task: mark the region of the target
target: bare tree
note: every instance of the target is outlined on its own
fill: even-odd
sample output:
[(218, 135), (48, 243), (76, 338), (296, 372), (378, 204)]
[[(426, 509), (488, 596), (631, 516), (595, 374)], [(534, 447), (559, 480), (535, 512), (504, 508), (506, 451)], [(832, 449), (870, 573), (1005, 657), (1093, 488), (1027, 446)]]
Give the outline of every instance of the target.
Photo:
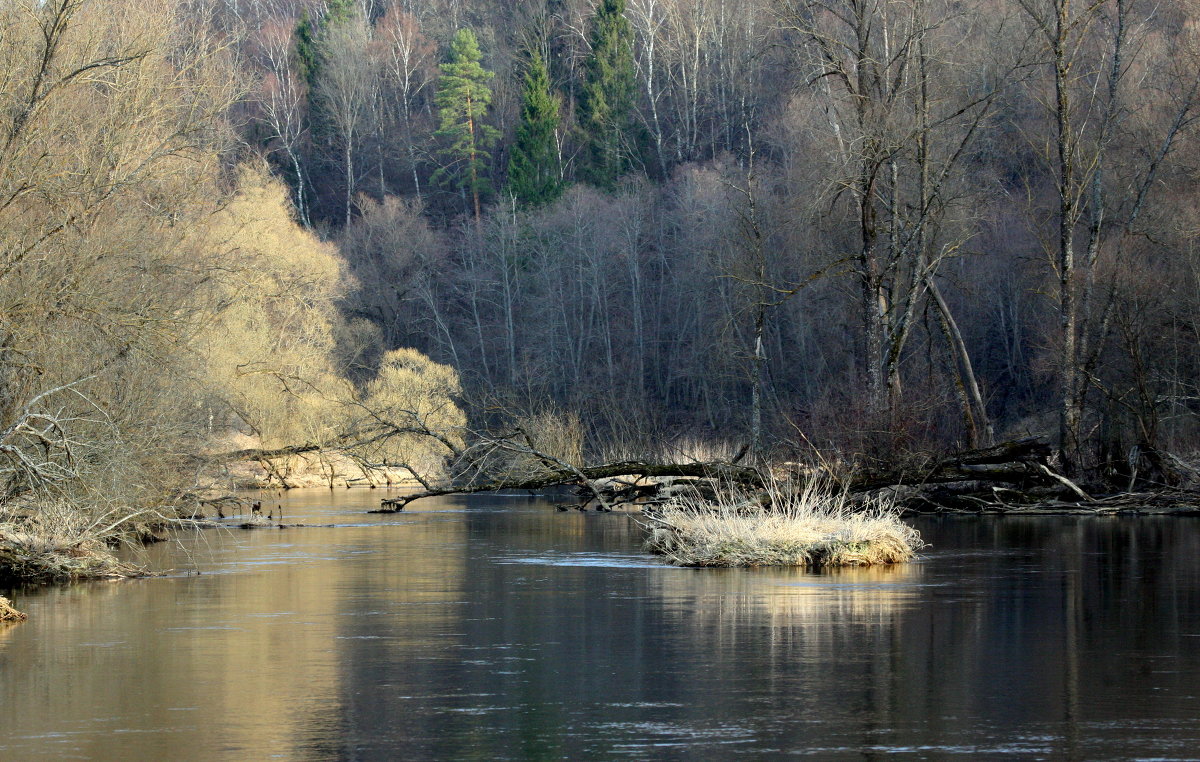
[[(826, 144), (836, 151), (827, 197), (834, 205), (845, 197), (847, 220), (855, 232), (855, 249), (847, 254), (859, 285), (862, 334), (861, 366), (868, 407), (876, 416), (887, 410), (894, 421), (902, 395), (902, 364), (914, 324), (942, 262), (959, 251), (972, 234), (969, 228), (955, 227), (949, 215), (963, 203), (958, 184), (965, 158), (989, 117), (998, 94), (1009, 84), (1018, 64), (1000, 62), (986, 87), (953, 87), (954, 80), (936, 75), (957, 65), (952, 56), (966, 57), (959, 15), (932, 0), (909, 0), (893, 3), (863, 3), (852, 0), (799, 0), (785, 4), (783, 24), (807, 42), (800, 50), (800, 64), (812, 87), (813, 106), (824, 113), (828, 129)], [(971, 419), (987, 419), (977, 383), (969, 379)], [(951, 340), (961, 374), (974, 375), (963, 343)], [(982, 439), (986, 424), (972, 428), (971, 439)]]
[(420, 159), (418, 125), (423, 123), (421, 112), (424, 96), (433, 80), (436, 69), (436, 48), (422, 33), (415, 17), (394, 6), (376, 25), (375, 34), (377, 53), (382, 60), (382, 70), (393, 100), (392, 107), (402, 130), (400, 141), (404, 146), (413, 182), (414, 192), (419, 202), (422, 195), (420, 176), (418, 170)]
[(295, 201), (298, 216), (303, 226), (310, 227), (307, 171), (301, 159), (302, 151), (301, 146), (309, 134), (306, 120), (307, 102), (307, 85), (297, 67), (294, 51), (294, 35), (295, 21), (290, 17), (272, 18), (255, 35), (256, 49), (260, 56), (260, 65), (264, 72), (257, 91), (257, 99), (262, 120), (279, 149), (284, 153), (294, 175)]
[(357, 14), (326, 29), (321, 46), (321, 69), (313, 97), (321, 103), (323, 112), (330, 121), (341, 159), (344, 185), (344, 223), (351, 221), (358, 177), (355, 156), (365, 135), (372, 132), (369, 122), (378, 92), (377, 81), (379, 76), (378, 61), (368, 54), (371, 38), (371, 28), (366, 20)]

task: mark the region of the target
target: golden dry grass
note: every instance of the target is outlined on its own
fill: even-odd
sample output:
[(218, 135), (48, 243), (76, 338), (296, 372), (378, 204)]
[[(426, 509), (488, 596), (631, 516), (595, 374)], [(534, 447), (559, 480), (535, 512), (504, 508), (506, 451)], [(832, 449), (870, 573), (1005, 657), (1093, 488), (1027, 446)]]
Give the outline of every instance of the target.
[(924, 544), (916, 530), (901, 521), (894, 505), (878, 502), (862, 507), (853, 506), (846, 495), (812, 479), (805, 487), (796, 490), (781, 482), (768, 485), (769, 507), (763, 505), (762, 496), (731, 488), (714, 503), (686, 500), (670, 503), (647, 517), (647, 549), (665, 556), (673, 564), (688, 566), (790, 566), (829, 567), (892, 564), (911, 560)]
[(2, 596), (0, 596), (0, 623), (4, 623), (22, 621), (27, 618), (25, 614), (13, 608), (10, 601)]

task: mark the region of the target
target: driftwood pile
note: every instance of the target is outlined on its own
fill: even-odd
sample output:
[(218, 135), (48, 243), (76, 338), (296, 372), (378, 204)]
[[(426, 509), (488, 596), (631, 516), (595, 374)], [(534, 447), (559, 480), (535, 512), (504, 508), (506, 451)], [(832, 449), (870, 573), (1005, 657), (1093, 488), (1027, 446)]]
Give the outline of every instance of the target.
[(874, 473), (864, 472), (856, 475), (849, 485), (852, 492), (889, 494), (910, 513), (1009, 513), (1030, 515), (1074, 513), (1093, 514), (1200, 514), (1200, 493), (1188, 490), (1163, 488), (1152, 492), (1126, 491), (1115, 493), (1086, 490), (1056, 470), (1053, 450), (1042, 437), (1030, 437), (956, 455), (921, 466)]
[(26, 614), (13, 608), (10, 601), (6, 598), (0, 596), (0, 623), (8, 623), (22, 621), (27, 618)]

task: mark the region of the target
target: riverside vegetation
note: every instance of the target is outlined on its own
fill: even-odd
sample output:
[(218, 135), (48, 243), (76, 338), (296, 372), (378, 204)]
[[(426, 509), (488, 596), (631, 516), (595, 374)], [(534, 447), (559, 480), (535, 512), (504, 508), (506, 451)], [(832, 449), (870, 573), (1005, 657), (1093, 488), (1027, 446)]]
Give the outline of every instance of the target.
[[(140, 3), (133, 0), (48, 0), (0, 7), (0, 562), (4, 578), (67, 579), (138, 572), (105, 556), (110, 545), (151, 539), (203, 516), (235, 485), (417, 481), (425, 494), (572, 483), (604, 511), (627, 492), (677, 527), (698, 526), (699, 503), (668, 504), (681, 478), (730, 525), (788, 516), (813, 478), (836, 485), (818, 500), (833, 515), (890, 500), (905, 510), (1194, 510), (1199, 501), (1200, 377), (1196, 169), (1200, 52), (1195, 2), (1029, 0), (853, 2), (849, 0), (425, 0), (278, 0)], [(681, 430), (727, 447), (722, 455), (690, 457), (665, 446)], [(792, 470), (785, 492), (764, 501), (773, 471)], [(805, 561), (862, 558), (823, 550)], [(748, 490), (763, 512), (738, 508)]]
[[(285, 185), (270, 177), (260, 158), (240, 149), (229, 119), (246, 92), (232, 39), (180, 4), (59, 0), (0, 7), (0, 100), (0, 438), (0, 578), (53, 581), (138, 574), (107, 553), (112, 544), (150, 538), (167, 525), (187, 526), (213, 488), (224, 489), (229, 463), (257, 462), (269, 478), (278, 459), (296, 453), (334, 453), (355, 466), (424, 464), (429, 426), (450, 431), (462, 424), (456, 373), (411, 349), (378, 352), (378, 333), (367, 322), (344, 319), (336, 305), (349, 283), (337, 248), (294, 222)], [(246, 446), (226, 448), (232, 436)]]

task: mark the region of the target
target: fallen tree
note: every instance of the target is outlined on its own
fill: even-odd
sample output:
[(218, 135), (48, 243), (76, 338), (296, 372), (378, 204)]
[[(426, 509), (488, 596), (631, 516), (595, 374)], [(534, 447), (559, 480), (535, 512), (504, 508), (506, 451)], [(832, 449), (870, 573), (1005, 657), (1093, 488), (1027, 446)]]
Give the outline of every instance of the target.
[[(711, 499), (734, 488), (758, 496), (747, 501), (759, 507), (771, 507), (770, 485), (779, 481), (827, 481), (862, 505), (883, 495), (908, 513), (1023, 513), (1028, 515), (1062, 513), (1147, 513), (1170, 514), (1200, 513), (1200, 493), (1180, 489), (1092, 494), (1056, 470), (1053, 450), (1044, 437), (1029, 437), (943, 457), (914, 460), (888, 469), (822, 462), (816, 465), (748, 466), (732, 462), (657, 463), (644, 460), (628, 460), (589, 466), (575, 465), (533, 447), (529, 435), (519, 430), (500, 437), (475, 433), (475, 445), (457, 452), (461, 477), (449, 484), (382, 500), (378, 513), (398, 512), (415, 501), (429, 497), (509, 490), (540, 490), (560, 486), (572, 486), (579, 500), (574, 508), (607, 511), (619, 506), (643, 509), (668, 503), (681, 497)], [(534, 468), (519, 472), (492, 470), (489, 459), (496, 451), (522, 455), (531, 460)]]
[[(381, 512), (397, 512), (415, 500), (443, 495), (488, 492), (510, 489), (536, 490), (554, 486), (572, 485), (584, 490), (601, 504), (614, 502), (628, 495), (645, 497), (658, 492), (662, 488), (663, 482), (644, 483), (644, 479), (662, 479), (672, 477), (688, 477), (715, 480), (752, 487), (763, 485), (763, 477), (756, 469), (724, 463), (703, 463), (657, 464), (638, 461), (624, 461), (588, 467), (558, 468), (531, 476), (502, 477), (458, 485), (429, 489), (410, 495), (388, 498), (381, 501)], [(597, 484), (602, 480), (615, 480), (625, 476), (626, 482), (614, 481), (608, 484)]]

